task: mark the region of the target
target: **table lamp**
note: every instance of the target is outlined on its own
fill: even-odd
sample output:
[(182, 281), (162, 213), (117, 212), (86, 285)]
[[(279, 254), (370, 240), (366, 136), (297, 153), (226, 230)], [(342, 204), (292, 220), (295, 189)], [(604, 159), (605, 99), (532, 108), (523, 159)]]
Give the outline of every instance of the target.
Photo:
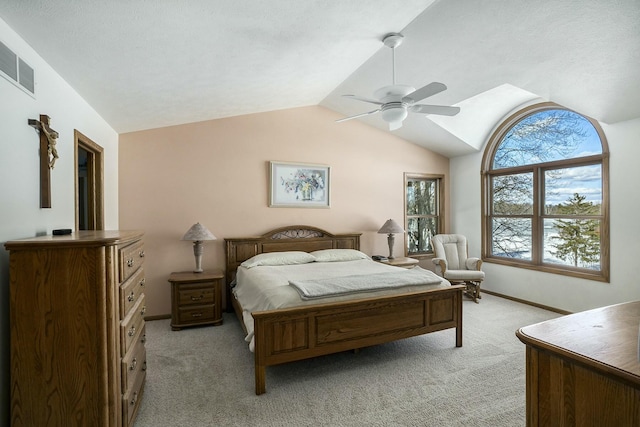
[(203, 241), (208, 240), (216, 240), (216, 237), (205, 227), (199, 223), (195, 223), (185, 234), (181, 240), (186, 240), (193, 241), (193, 248), (196, 264), (196, 268), (193, 272), (198, 273), (204, 272), (201, 266), (201, 262), (203, 250)]
[(383, 234), (388, 234), (389, 255), (388, 258), (393, 260), (394, 233), (404, 233), (404, 229), (392, 219), (388, 219), (384, 224), (378, 231), (378, 233)]

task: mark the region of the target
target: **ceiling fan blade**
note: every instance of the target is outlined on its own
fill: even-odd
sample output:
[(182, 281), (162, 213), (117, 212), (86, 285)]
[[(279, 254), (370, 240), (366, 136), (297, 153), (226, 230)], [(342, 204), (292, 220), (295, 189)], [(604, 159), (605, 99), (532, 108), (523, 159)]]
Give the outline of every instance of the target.
[(353, 119), (368, 115), (376, 113), (380, 111), (380, 109), (376, 109), (371, 111), (344, 118), (335, 121), (338, 123)]
[(433, 114), (449, 116), (454, 116), (460, 112), (460, 108), (451, 106), (429, 105), (424, 105), (420, 104), (418, 105), (414, 105), (409, 108), (411, 112), (426, 114)]
[(347, 94), (348, 95), (343, 95), (341, 96), (346, 97), (362, 101), (378, 105), (383, 105), (384, 103), (379, 101), (366, 98), (355, 95)]
[(398, 121), (394, 122), (390, 122), (389, 125), (389, 130), (392, 131), (396, 130), (402, 127), (403, 121)]
[(442, 83), (437, 82), (433, 82), (423, 87), (418, 89), (402, 98), (402, 101), (408, 103), (413, 103), (434, 95), (443, 91), (447, 89), (447, 86)]

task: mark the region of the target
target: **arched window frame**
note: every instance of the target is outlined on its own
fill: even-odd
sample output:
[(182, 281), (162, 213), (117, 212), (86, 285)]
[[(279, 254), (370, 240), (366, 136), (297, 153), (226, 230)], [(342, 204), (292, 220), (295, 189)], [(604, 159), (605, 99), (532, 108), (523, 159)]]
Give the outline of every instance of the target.
[[(485, 149), (482, 164), (482, 257), (485, 262), (493, 263), (598, 281), (609, 282), (610, 276), (609, 190), (609, 150), (607, 141), (603, 131), (598, 122), (584, 115), (554, 103), (547, 102), (528, 106), (509, 116), (498, 126), (491, 136)], [(544, 263), (541, 256), (543, 233), (542, 222), (544, 218), (543, 212), (542, 175), (545, 170), (561, 167), (574, 167), (601, 164), (602, 170), (602, 204), (600, 217), (601, 223), (601, 233), (600, 270), (590, 270), (564, 265)], [(509, 168), (493, 169), (493, 161), (500, 144), (507, 133), (522, 120), (531, 115), (550, 109), (557, 109), (571, 111), (585, 118), (592, 124), (600, 139), (602, 146), (602, 154), (560, 160)], [(492, 177), (517, 172), (533, 172), (533, 182), (532, 246), (534, 254), (531, 260), (500, 257), (492, 254)]]

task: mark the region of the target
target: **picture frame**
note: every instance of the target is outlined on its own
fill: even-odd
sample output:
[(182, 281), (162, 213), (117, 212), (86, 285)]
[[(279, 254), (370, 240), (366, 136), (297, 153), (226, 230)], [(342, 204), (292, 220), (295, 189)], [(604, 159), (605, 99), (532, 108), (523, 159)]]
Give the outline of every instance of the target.
[(269, 207), (317, 208), (330, 208), (330, 165), (287, 162), (269, 161), (270, 175), (269, 198)]

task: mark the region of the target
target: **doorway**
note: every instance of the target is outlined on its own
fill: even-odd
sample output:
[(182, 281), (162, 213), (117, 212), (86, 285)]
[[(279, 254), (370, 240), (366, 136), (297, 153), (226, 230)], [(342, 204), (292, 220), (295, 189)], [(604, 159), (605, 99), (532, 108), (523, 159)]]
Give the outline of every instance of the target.
[(104, 218), (103, 195), (104, 190), (103, 181), (103, 148), (77, 130), (74, 130), (75, 150), (75, 206), (76, 230), (104, 230)]

